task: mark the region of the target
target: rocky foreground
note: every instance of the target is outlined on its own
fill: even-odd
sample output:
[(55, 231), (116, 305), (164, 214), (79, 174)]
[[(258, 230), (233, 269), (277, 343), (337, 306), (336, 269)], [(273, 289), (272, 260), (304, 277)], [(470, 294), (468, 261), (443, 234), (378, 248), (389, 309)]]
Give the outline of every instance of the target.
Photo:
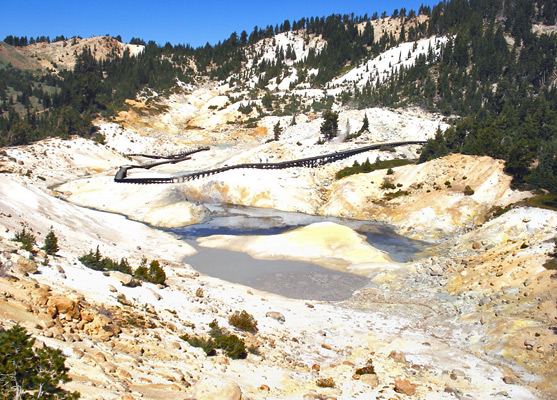
[[(155, 135), (147, 118), (125, 129), (113, 124), (100, 124), (108, 143), (102, 146), (80, 139), (43, 141), (26, 147), (4, 149), (0, 159), (0, 312), (4, 329), (18, 322), (37, 338), (37, 346), (47, 345), (64, 351), (73, 381), (66, 386), (88, 399), (240, 399), (412, 399), (549, 399), (557, 396), (555, 376), (557, 341), (557, 273), (542, 266), (552, 251), (557, 230), (557, 212), (519, 206), (495, 217), (492, 207), (513, 204), (528, 194), (511, 191), (499, 160), (455, 155), (416, 166), (397, 167), (389, 176), (385, 170), (334, 180), (334, 173), (354, 159), (310, 170), (260, 171), (234, 171), (182, 185), (140, 186), (113, 183), (113, 174), (119, 165), (133, 163), (122, 154), (155, 148), (163, 152), (197, 144), (179, 135)], [(395, 263), (342, 227), (310, 226), (269, 240), (264, 238), (215, 237), (204, 239), (206, 245), (237, 249), (267, 260), (276, 257), (316, 262), (369, 277), (371, 284), (340, 303), (293, 300), (201, 275), (182, 261), (196, 250), (173, 236), (151, 227), (183, 226), (203, 219), (207, 200), (389, 222), (406, 235), (435, 241), (431, 257), (407, 264)], [(269, 117), (258, 130), (247, 130), (241, 143), (213, 149), (183, 163), (144, 173), (168, 173), (272, 157), (275, 161), (348, 147), (347, 143), (312, 146), (320, 121), (308, 120), (286, 130), (280, 142), (265, 143), (276, 117)], [(166, 286), (145, 283), (133, 288), (130, 275), (92, 271), (76, 259), (98, 245), (102, 254), (138, 266), (142, 257), (160, 260), (167, 275)], [(233, 360), (221, 354), (211, 358), (179, 337), (206, 334), (212, 320), (243, 338), (250, 349), (246, 359)], [(59, 239), (60, 252), (46, 260), (42, 249), (31, 255), (10, 239), (24, 227), (35, 235), (40, 246), (51, 227)], [(246, 333), (227, 324), (230, 314), (243, 309), (256, 317), (258, 332)], [(415, 149), (401, 149), (394, 153), (372, 153), (360, 156), (359, 161), (376, 158), (415, 157)], [(422, 138), (433, 134), (438, 125), (416, 115), (405, 115), (410, 124), (422, 124)], [(386, 125), (393, 115), (383, 109), (385, 125), (371, 128), (367, 138), (394, 137)], [(221, 124), (218, 129), (211, 126), (214, 142), (232, 137), (233, 129)], [(383, 184), (386, 180), (404, 193), (393, 197)], [(171, 110), (157, 121), (176, 123)], [(199, 108), (211, 103), (220, 93), (208, 94)], [(305, 243), (311, 251), (297, 251), (293, 243)], [(474, 194), (464, 194), (466, 184), (474, 188)], [(273, 251), (278, 242), (284, 254)], [(345, 117), (358, 118), (355, 111)]]

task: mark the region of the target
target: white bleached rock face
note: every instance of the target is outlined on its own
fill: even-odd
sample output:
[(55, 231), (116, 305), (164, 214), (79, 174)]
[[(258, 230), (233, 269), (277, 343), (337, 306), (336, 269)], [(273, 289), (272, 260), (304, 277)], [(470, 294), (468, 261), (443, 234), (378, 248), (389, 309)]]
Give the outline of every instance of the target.
[(240, 400), (242, 396), (240, 387), (236, 384), (232, 382), (215, 378), (204, 378), (196, 383), (193, 389), (193, 400)]

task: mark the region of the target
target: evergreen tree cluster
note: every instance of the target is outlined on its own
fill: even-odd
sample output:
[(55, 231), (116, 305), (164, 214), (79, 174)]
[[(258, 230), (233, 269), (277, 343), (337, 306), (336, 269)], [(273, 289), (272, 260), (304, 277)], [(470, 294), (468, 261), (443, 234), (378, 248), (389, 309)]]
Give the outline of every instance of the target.
[[(147, 87), (161, 93), (170, 90), (178, 81), (189, 82), (199, 74), (215, 79), (242, 79), (241, 71), (255, 43), (280, 33), (305, 29), (305, 35), (320, 35), (327, 43), (321, 51), (310, 50), (307, 58), (297, 59), (292, 47), (276, 47), (275, 60), (257, 62), (261, 54), (254, 54), (262, 89), (273, 78), (282, 79), (288, 74), (287, 60), (295, 61), (299, 82), (308, 79), (307, 69), (316, 67), (320, 72), (312, 78), (315, 85), (323, 85), (347, 68), (380, 53), (404, 40), (413, 40), (434, 35), (444, 35), (450, 39), (438, 49), (431, 48), (410, 67), (393, 67), (389, 80), (347, 90), (335, 101), (362, 107), (415, 105), (456, 118), (451, 129), (436, 136), (426, 147), (421, 157), (423, 161), (450, 152), (493, 156), (506, 161), (506, 170), (513, 175), (515, 184), (555, 190), (556, 95), (555, 82), (557, 50), (557, 34), (533, 34), (532, 24), (555, 25), (557, 11), (554, 0), (449, 0), (432, 7), (422, 5), (418, 11), (402, 9), (393, 10), (392, 17), (400, 18), (402, 30), (396, 37), (391, 32), (375, 39), (371, 22), (379, 18), (378, 14), (360, 16), (335, 14), (327, 17), (312, 17), (265, 27), (254, 27), (252, 32), (233, 33), (224, 41), (195, 48), (188, 45), (166, 43), (162, 46), (133, 37), (131, 43), (145, 45), (144, 51), (135, 57), (126, 52), (122, 57), (114, 55), (101, 63), (95, 60), (88, 49), (81, 53), (73, 70), (39, 76), (7, 67), (0, 75), (0, 145), (18, 145), (49, 136), (79, 135), (95, 138), (91, 119), (97, 115), (111, 116), (126, 106), (123, 100), (134, 97)], [(266, 93), (261, 100), (265, 109), (281, 115), (295, 115), (300, 101), (291, 95), (289, 104)], [(18, 47), (31, 42), (25, 37), (7, 36), (5, 41)], [(331, 98), (313, 102), (315, 112), (331, 108)], [(429, 16), (428, 22), (404, 24), (421, 14)], [(327, 141), (336, 134), (325, 126), (324, 136)], [(49, 41), (49, 37), (38, 37), (34, 41)], [(251, 105), (241, 109), (249, 114)]]
[(147, 259), (144, 258), (139, 266), (134, 271), (127, 260), (128, 259), (122, 258), (119, 262), (108, 257), (103, 257), (100, 252), (98, 245), (95, 252), (92, 251), (78, 258), (81, 263), (87, 267), (99, 271), (118, 271), (130, 275), (139, 280), (156, 284), (164, 284), (166, 280), (166, 275), (158, 260), (152, 260), (147, 269)]
[(68, 369), (65, 365), (65, 358), (60, 350), (56, 350), (47, 346), (39, 349), (32, 348), (35, 341), (20, 325), (16, 325), (8, 330), (0, 333), (0, 399), (23, 399), (67, 400), (79, 398), (79, 393), (67, 391), (57, 386), (61, 383), (66, 383), (71, 381), (68, 375)]

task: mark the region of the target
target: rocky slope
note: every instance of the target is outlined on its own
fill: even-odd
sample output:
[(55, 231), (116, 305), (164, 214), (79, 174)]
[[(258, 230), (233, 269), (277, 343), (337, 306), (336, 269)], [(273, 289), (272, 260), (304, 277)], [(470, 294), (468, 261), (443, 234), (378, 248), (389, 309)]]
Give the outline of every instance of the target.
[(50, 69), (55, 71), (73, 69), (78, 55), (82, 53), (85, 48), (88, 48), (95, 59), (100, 60), (123, 55), (125, 51), (129, 51), (130, 55), (136, 55), (143, 50), (143, 46), (129, 44), (125, 44), (109, 36), (102, 37), (98, 36), (84, 39), (79, 38), (71, 39), (50, 43), (37, 43), (22, 47), (14, 47), (0, 41), (0, 62), (5, 64), (10, 63), (16, 68), (29, 70), (46, 70)]

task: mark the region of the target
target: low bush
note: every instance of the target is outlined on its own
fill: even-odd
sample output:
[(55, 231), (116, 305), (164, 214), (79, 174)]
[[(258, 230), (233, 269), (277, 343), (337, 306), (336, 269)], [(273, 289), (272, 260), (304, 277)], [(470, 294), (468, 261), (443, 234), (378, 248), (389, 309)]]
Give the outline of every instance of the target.
[(386, 193), (384, 197), (385, 200), (391, 200), (395, 198), (408, 195), (410, 193), (407, 191), (399, 190), (395, 192)]
[(396, 188), (396, 186), (392, 183), (388, 181), (384, 181), (381, 186), (381, 189), (387, 190), (391, 190)]
[(406, 159), (385, 160), (385, 161), (378, 160), (372, 164), (370, 162), (367, 158), (366, 161), (360, 165), (356, 160), (353, 165), (345, 168), (341, 170), (336, 173), (336, 179), (338, 180), (343, 178), (354, 174), (372, 172), (376, 170), (388, 169), (387, 174), (390, 175), (395, 172), (391, 168), (415, 163), (415, 161)]
[(335, 383), (333, 378), (329, 377), (330, 378), (321, 378), (316, 381), (316, 385), (319, 387), (327, 388), (331, 388), (335, 387)]
[(216, 349), (220, 349), (224, 351), (227, 356), (233, 359), (241, 359), (246, 358), (247, 354), (245, 343), (241, 338), (222, 329), (218, 324), (216, 320), (215, 320), (208, 325), (211, 329), (209, 333), (210, 337), (207, 339), (195, 336), (185, 335), (180, 336), (180, 338), (188, 342), (191, 346), (201, 348), (203, 349), (207, 356), (212, 356), (216, 355)]
[(228, 320), (229, 324), (241, 330), (252, 333), (256, 333), (258, 329), (257, 328), (257, 322), (252, 315), (244, 310), (240, 311), (242, 312), (236, 311), (231, 315), (230, 315)]
[(355, 374), (359, 375), (372, 374), (376, 374), (373, 364), (372, 359), (369, 359), (364, 367), (363, 367), (356, 369)]

